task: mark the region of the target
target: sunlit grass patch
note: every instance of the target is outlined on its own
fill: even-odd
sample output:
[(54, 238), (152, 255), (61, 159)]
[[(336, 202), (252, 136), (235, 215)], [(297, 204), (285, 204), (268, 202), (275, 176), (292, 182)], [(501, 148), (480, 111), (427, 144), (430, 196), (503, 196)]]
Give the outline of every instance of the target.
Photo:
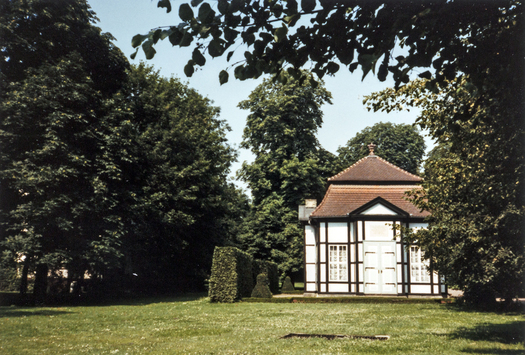
[[(397, 304), (387, 303), (376, 304), (358, 303), (337, 304), (279, 303), (254, 303), (210, 304), (206, 298), (186, 297), (169, 299), (149, 299), (113, 305), (95, 306), (31, 308), (13, 307), (0, 307), (0, 354), (256, 354), (459, 354), (470, 353), (513, 354), (524, 353), (525, 320), (523, 314), (511, 313), (504, 314), (464, 311), (456, 306), (436, 303)], [(280, 339), (290, 333), (365, 335), (390, 335), (389, 340), (308, 338), (304, 339)]]

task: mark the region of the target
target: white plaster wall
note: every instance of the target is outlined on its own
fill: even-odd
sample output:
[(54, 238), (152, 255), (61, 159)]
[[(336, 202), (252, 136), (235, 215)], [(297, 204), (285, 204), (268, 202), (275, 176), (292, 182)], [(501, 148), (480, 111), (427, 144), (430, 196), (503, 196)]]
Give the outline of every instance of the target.
[(426, 228), (428, 227), (428, 223), (409, 223), (409, 228), (422, 229)]
[(435, 273), (434, 271), (433, 276), (433, 281), (436, 285), (439, 281), (439, 276), (436, 271)]
[(315, 230), (313, 226), (307, 225), (305, 227), (305, 244), (308, 245), (314, 245), (316, 244), (315, 237)]
[(316, 263), (317, 261), (317, 257), (316, 252), (317, 250), (315, 246), (307, 245), (305, 247), (305, 257), (306, 263)]
[(329, 286), (329, 292), (343, 292), (348, 293), (349, 291), (349, 285), (347, 284), (336, 284), (330, 283)]
[(383, 205), (378, 203), (361, 213), (361, 214), (366, 215), (396, 215), (398, 214)]
[(393, 222), (389, 221), (365, 221), (365, 239), (369, 241), (373, 240), (374, 241), (390, 241), (394, 240), (393, 225), (392, 227)]
[(331, 243), (347, 243), (348, 241), (348, 227), (346, 222), (329, 222), (328, 225), (328, 242)]
[(306, 286), (306, 291), (309, 292), (315, 292), (317, 291), (316, 286), (316, 284), (314, 283), (307, 283)]
[(317, 271), (316, 265), (313, 265), (309, 264), (311, 265), (306, 265), (306, 281), (309, 282), (316, 282), (317, 280), (316, 270)]
[(411, 292), (417, 294), (430, 294), (431, 292), (431, 286), (429, 285), (422, 285), (412, 284), (411, 287)]
[(320, 242), (326, 242), (326, 231), (325, 224), (324, 222), (320, 224), (320, 234), (319, 238)]

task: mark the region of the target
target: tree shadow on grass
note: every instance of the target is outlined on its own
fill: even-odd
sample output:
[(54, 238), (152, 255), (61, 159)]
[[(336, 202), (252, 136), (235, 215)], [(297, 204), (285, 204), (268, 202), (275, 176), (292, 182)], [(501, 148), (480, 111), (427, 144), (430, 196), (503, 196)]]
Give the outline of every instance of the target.
[(115, 305), (130, 306), (141, 306), (158, 303), (170, 303), (179, 302), (177, 303), (196, 301), (208, 296), (204, 293), (188, 293), (186, 294), (150, 296), (130, 296), (119, 297), (105, 296), (99, 297), (91, 295), (84, 295), (72, 304), (67, 305), (70, 306), (82, 306), (86, 307), (95, 306), (111, 306)]
[[(471, 328), (461, 328), (450, 334), (450, 338), (461, 339), (465, 339), (473, 341), (485, 341), (503, 344), (525, 344), (525, 321), (517, 321), (513, 322), (500, 324), (488, 324), (490, 323), (481, 324)], [(468, 348), (461, 351), (468, 353), (479, 354), (524, 354), (524, 350), (498, 349), (480, 349)]]
[[(62, 306), (70, 308), (81, 307), (94, 307), (117, 306), (141, 306), (158, 303), (170, 303), (177, 302), (181, 303), (186, 302), (196, 301), (206, 296), (206, 294), (200, 293), (193, 293), (170, 296), (152, 296), (130, 297), (113, 297), (99, 298), (90, 296), (82, 297), (73, 300), (69, 299), (61, 302), (49, 302), (43, 305), (36, 307), (45, 307), (49, 309), (35, 309), (34, 305), (30, 306), (25, 305), (19, 306), (0, 306), (0, 318), (11, 318), (35, 316), (54, 316), (75, 313), (57, 308)], [(48, 308), (53, 307), (53, 309)]]
[(15, 318), (35, 316), (54, 316), (73, 313), (68, 311), (62, 310), (36, 310), (36, 311), (31, 308), (4, 307), (0, 307), (0, 318)]
[(129, 306), (141, 306), (158, 303), (177, 302), (189, 302), (198, 300), (207, 297), (207, 293), (189, 293), (169, 295), (142, 295), (122, 294), (116, 295), (100, 293), (83, 293), (79, 295), (68, 294), (54, 295), (48, 295), (43, 303), (39, 304), (36, 303), (32, 294), (22, 296), (18, 294), (6, 294), (0, 293), (0, 306), (7, 306), (30, 307), (36, 306), (39, 307), (69, 307), (114, 306), (118, 305)]
[(443, 306), (449, 310), (458, 312), (475, 313), (495, 313), (502, 314), (500, 313), (512, 314), (510, 313), (519, 314), (525, 314), (525, 302), (513, 302), (509, 304), (502, 302), (497, 302), (489, 306), (467, 304), (458, 302), (458, 303), (445, 304), (441, 306)]
[(522, 355), (524, 354), (524, 350), (513, 350), (497, 349), (493, 348), (495, 349), (465, 349), (461, 351), (463, 352), (473, 354), (481, 354), (500, 355)]

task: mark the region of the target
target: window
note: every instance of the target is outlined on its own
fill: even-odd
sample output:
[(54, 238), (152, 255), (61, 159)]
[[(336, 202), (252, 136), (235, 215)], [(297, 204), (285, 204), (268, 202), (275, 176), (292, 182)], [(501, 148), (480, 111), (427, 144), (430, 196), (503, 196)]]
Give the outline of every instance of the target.
[(422, 253), (420, 248), (411, 245), (410, 250), (410, 257), (411, 279), (412, 282), (430, 282), (430, 275), (428, 269), (428, 262), (422, 258)]
[(329, 252), (329, 267), (330, 271), (329, 278), (330, 281), (348, 281), (348, 274), (347, 270), (348, 266), (347, 250), (347, 246), (343, 245), (331, 245)]

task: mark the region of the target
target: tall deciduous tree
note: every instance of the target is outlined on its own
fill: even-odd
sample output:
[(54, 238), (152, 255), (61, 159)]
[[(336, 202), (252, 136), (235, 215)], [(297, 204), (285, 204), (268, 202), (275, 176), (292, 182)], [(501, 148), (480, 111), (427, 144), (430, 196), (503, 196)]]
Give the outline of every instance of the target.
[(297, 207), (306, 198), (321, 197), (324, 189), (324, 182), (327, 176), (333, 175), (330, 164), (335, 158), (320, 147), (316, 134), (322, 123), (321, 105), (329, 103), (332, 95), (321, 86), (313, 86), (310, 80), (301, 81), (288, 77), (287, 83), (282, 83), (266, 80), (251, 93), (248, 99), (238, 105), (243, 109), (250, 110), (243, 136), (242, 148), (250, 149), (255, 156), (254, 163), (244, 163), (238, 174), (241, 180), (245, 181), (252, 192), (253, 200), (252, 211), (245, 224), (245, 232), (241, 237), (241, 242), (245, 249), (257, 258), (268, 259), (278, 263), (282, 273), (297, 271), (302, 265), (302, 233), (297, 218)]
[(141, 64), (131, 70), (125, 89), (114, 105), (132, 119), (128, 124), (123, 120), (122, 140), (132, 142), (126, 150), (130, 158), (121, 162), (123, 185), (127, 192), (128, 213), (124, 217), (128, 225), (128, 236), (126, 249), (135, 272), (144, 280), (149, 280), (155, 288), (160, 286), (165, 290), (188, 286), (203, 286), (206, 275), (209, 271), (214, 247), (226, 243), (231, 237), (237, 221), (244, 214), (242, 196), (227, 179), (231, 164), (236, 158), (236, 153), (227, 143), (225, 135), (229, 128), (224, 121), (217, 120), (218, 108), (211, 105), (210, 101), (176, 79), (162, 77), (150, 67)]
[(368, 127), (356, 134), (356, 136), (349, 140), (346, 145), (338, 148), (339, 160), (343, 166), (348, 167), (369, 154), (368, 144), (373, 143), (377, 145), (375, 153), (389, 162), (416, 175), (423, 160), (424, 153), (426, 148), (423, 137), (416, 126), (405, 124), (400, 124), (384, 123), (380, 122), (371, 127)]
[[(25, 256), (24, 281), (30, 269), (36, 269), (35, 293), (45, 294), (47, 271), (66, 267), (71, 278), (82, 277), (87, 270), (93, 277), (103, 275), (105, 280), (123, 269), (136, 271), (140, 277), (165, 290), (187, 286), (202, 285), (210, 266), (214, 246), (228, 243), (247, 209), (247, 198), (226, 179), (236, 153), (226, 142), (227, 124), (216, 119), (218, 108), (178, 80), (162, 78), (151, 68), (141, 65), (126, 72), (129, 65), (119, 50), (110, 43), (111, 36), (102, 34), (94, 25), (95, 17), (85, 2), (68, 0), (52, 1), (1, 1), (0, 20), (2, 65), (1, 69), (0, 174), (2, 233), (0, 241), (2, 249), (12, 261)], [(26, 282), (22, 282), (22, 292), (26, 290)]]
[[(122, 226), (113, 210), (114, 202), (111, 192), (97, 190), (99, 183), (119, 178), (114, 163), (104, 152), (113, 123), (108, 121), (104, 103), (120, 86), (128, 64), (122, 53), (111, 44), (109, 35), (104, 35), (93, 24), (96, 18), (84, 1), (4, 1), (0, 3), (0, 19), (1, 57), (0, 88), (2, 98), (0, 108), (0, 176), (2, 228), (2, 244), (7, 251), (25, 257), (24, 276), (30, 265), (36, 265), (35, 293), (40, 297), (45, 291), (48, 269), (70, 265), (72, 270), (89, 269), (94, 273), (104, 268), (117, 265)], [(25, 281), (20, 291), (25, 292)]]

